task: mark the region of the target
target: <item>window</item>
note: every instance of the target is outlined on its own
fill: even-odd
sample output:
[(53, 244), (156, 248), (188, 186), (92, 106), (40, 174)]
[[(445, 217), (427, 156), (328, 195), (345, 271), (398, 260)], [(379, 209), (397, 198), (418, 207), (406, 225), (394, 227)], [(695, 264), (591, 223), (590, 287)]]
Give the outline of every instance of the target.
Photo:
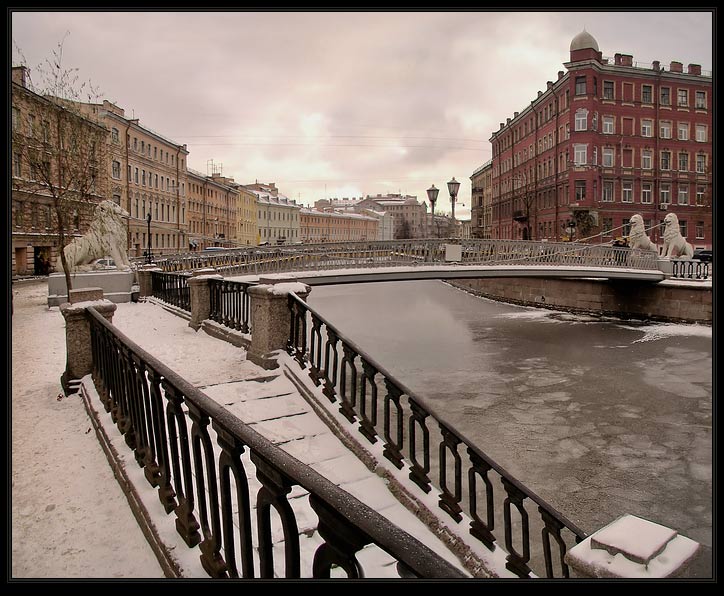
[(112, 163), (112, 177), (116, 179), (120, 179), (121, 173), (121, 166), (120, 162), (114, 160)]
[(21, 155), (18, 153), (13, 153), (13, 174), (16, 178), (21, 176)]
[(142, 181), (142, 185), (146, 186), (146, 173), (145, 169), (143, 170), (142, 171), (142, 175), (141, 179)]
[(661, 151), (660, 158), (660, 166), (661, 170), (671, 170), (671, 151)]
[(574, 165), (585, 165), (587, 157), (587, 144), (575, 144), (574, 147)]
[(576, 202), (584, 201), (586, 197), (586, 180), (575, 180), (575, 198)]
[(610, 168), (610, 167), (614, 167), (614, 148), (608, 148), (604, 147), (602, 150), (602, 166)]
[(679, 224), (681, 233), (684, 238), (688, 237), (688, 228), (687, 221), (685, 220), (679, 220)]
[(42, 137), (43, 142), (45, 143), (49, 143), (50, 141), (50, 125), (48, 121), (43, 121), (41, 125)]
[(671, 106), (671, 89), (667, 87), (662, 87), (660, 90), (660, 104), (663, 106)]
[(567, 123), (565, 125), (565, 139), (569, 139), (570, 137), (570, 125), (571, 124)]
[(641, 168), (647, 170), (652, 168), (652, 150), (641, 150)]
[(699, 220), (696, 224), (696, 238), (699, 239), (703, 239), (704, 237), (704, 222)]
[(706, 173), (706, 154), (696, 154), (696, 172), (702, 174)]
[(133, 147), (134, 151), (138, 149), (138, 141), (136, 137), (134, 137), (133, 142)]
[(688, 107), (689, 103), (688, 99), (689, 95), (689, 91), (686, 89), (678, 89), (677, 94), (677, 106), (682, 107)]
[(141, 152), (144, 153), (145, 151), (145, 143), (142, 139), (141, 144)]
[(685, 206), (689, 204), (688, 194), (689, 192), (689, 188), (688, 184), (678, 184), (678, 190), (677, 201), (679, 205)]
[(586, 76), (577, 76), (575, 79), (575, 95), (578, 96), (582, 95), (586, 95)]
[(622, 181), (622, 201), (628, 203), (633, 203), (633, 182), (630, 180)]
[(697, 186), (696, 195), (696, 205), (698, 206), (702, 206), (706, 203), (704, 203), (705, 193), (705, 188), (702, 184)]
[(585, 131), (587, 128), (587, 121), (588, 111), (584, 109), (578, 109), (575, 114), (575, 131)]
[(137, 167), (135, 168), (134, 169), (134, 181), (137, 185), (139, 182), (139, 171)]
[(12, 128), (15, 132), (19, 129), (20, 117), (20, 111), (17, 107), (12, 107)]
[(642, 182), (641, 187), (641, 204), (652, 204), (652, 182)]
[(702, 91), (695, 91), (695, 107), (698, 109), (707, 109), (706, 100), (706, 92)]
[(667, 205), (671, 202), (671, 188), (669, 183), (661, 183), (660, 188), (660, 204)]
[(660, 121), (660, 138), (665, 139), (670, 139), (672, 131), (672, 126), (671, 122), (667, 121)]
[(688, 171), (689, 156), (687, 152), (683, 152), (679, 153), (679, 168), (678, 166), (679, 171)]
[(111, 131), (111, 139), (113, 143), (119, 143), (119, 130), (116, 128), (112, 128)]
[(35, 133), (35, 123), (36, 119), (34, 115), (30, 114), (28, 116), (28, 135), (32, 137)]
[(612, 100), (614, 99), (614, 81), (603, 81), (603, 99), (607, 99)]
[(679, 123), (677, 128), (678, 132), (678, 140), (688, 140), (689, 136), (689, 123)]
[(706, 125), (696, 124), (696, 142), (707, 142), (707, 129)]
[(653, 137), (653, 121), (648, 119), (641, 119), (641, 133), (642, 137)]
[(641, 102), (645, 104), (653, 104), (653, 86), (644, 84), (641, 91)]
[(603, 116), (602, 131), (603, 134), (615, 134), (615, 120), (613, 116)]
[(604, 180), (602, 183), (602, 202), (614, 202), (614, 182), (611, 180)]

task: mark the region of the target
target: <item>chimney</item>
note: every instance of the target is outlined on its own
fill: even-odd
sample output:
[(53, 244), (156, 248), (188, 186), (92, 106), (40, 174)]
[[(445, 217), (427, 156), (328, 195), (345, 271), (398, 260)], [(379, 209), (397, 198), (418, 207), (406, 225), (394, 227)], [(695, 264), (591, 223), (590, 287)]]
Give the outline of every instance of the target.
[(510, 124), (511, 120), (511, 118), (507, 118), (506, 121), (507, 124)]
[(654, 71), (658, 71), (661, 70), (660, 65), (660, 61), (653, 61), (653, 69)]
[(12, 67), (12, 82), (26, 88), (26, 66), (19, 66), (17, 67)]
[(551, 81), (547, 81), (547, 89), (551, 89), (553, 85), (553, 82)]
[(701, 65), (695, 64), (689, 64), (688, 67), (688, 74), (699, 75), (701, 75)]
[(679, 73), (683, 73), (683, 64), (679, 62), (675, 61), (671, 61), (670, 66), (670, 71), (672, 72)]
[(520, 113), (516, 111), (515, 113), (514, 111), (514, 118), (517, 118), (519, 114)]
[(614, 64), (617, 65), (621, 65), (621, 55), (620, 53), (616, 53), (614, 56)]
[(539, 90), (537, 93), (538, 98), (539, 97), (541, 96), (543, 92)]
[(564, 71), (558, 71), (558, 80), (560, 80), (564, 75)]
[(501, 131), (504, 127), (505, 126), (504, 123), (503, 124), (501, 121), (500, 126)]

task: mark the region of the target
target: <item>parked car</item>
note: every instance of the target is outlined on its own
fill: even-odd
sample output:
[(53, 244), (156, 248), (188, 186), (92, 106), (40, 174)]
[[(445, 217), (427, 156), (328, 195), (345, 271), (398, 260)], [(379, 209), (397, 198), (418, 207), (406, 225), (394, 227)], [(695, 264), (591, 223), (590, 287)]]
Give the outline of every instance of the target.
[(209, 246), (209, 247), (204, 248), (202, 252), (214, 252), (228, 250), (226, 247), (213, 246)]
[(104, 270), (110, 270), (117, 269), (116, 263), (111, 257), (107, 256), (102, 258), (96, 259), (92, 264), (93, 269)]
[(693, 259), (696, 259), (703, 262), (709, 262), (709, 263), (713, 262), (713, 254), (712, 250), (708, 249), (699, 249), (694, 251), (693, 255)]

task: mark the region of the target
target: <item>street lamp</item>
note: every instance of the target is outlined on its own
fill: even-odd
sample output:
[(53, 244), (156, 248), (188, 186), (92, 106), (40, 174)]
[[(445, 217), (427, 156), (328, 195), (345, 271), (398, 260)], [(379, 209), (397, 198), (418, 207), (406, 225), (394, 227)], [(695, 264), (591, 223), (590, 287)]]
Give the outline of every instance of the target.
[(433, 227), (435, 224), (435, 213), (434, 215), (435, 208), (435, 204), (438, 196), (439, 190), (433, 185), (427, 191), (428, 198), (431, 204), (432, 212), (432, 221)]
[(147, 264), (152, 264), (151, 249), (151, 214), (150, 209), (146, 218), (147, 222), (148, 236), (148, 245), (146, 259)]
[(452, 209), (452, 221), (454, 228), (454, 234), (457, 229), (455, 219), (455, 203), (458, 191), (460, 186), (460, 182), (456, 181), (453, 176), (452, 180), (447, 183), (450, 196), (451, 203)]

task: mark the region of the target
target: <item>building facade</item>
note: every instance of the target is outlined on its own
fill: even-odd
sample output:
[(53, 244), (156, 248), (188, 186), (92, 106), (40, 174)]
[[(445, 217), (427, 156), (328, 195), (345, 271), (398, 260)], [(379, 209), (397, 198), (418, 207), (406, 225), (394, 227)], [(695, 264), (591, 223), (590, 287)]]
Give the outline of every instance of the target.
[[(57, 98), (39, 95), (29, 88), (26, 68), (13, 66), (11, 94), (11, 222), (11, 275), (44, 275), (61, 269), (58, 261), (61, 245), (86, 232), (97, 204), (109, 195), (109, 160), (106, 148), (109, 131), (96, 119), (89, 118)], [(59, 236), (58, 215), (59, 210), (64, 221), (64, 241)]]
[(188, 169), (189, 248), (192, 252), (212, 246), (234, 248), (239, 244), (237, 238), (240, 195), (240, 185), (234, 182), (233, 178), (229, 178), (215, 172), (207, 176), (195, 170)]
[(572, 40), (566, 69), (521, 112), (516, 112), (492, 135), (491, 234), (494, 238), (606, 241), (628, 234), (630, 215), (641, 213), (652, 240), (661, 244), (661, 223), (668, 209), (678, 214), (682, 233), (694, 247), (712, 247), (712, 77), (697, 65), (672, 62), (666, 69), (657, 62), (647, 66), (634, 63), (632, 55), (616, 54), (613, 59), (603, 57), (594, 38), (584, 31)]
[(471, 177), (471, 238), (486, 239), (491, 238), (492, 164), (492, 160), (490, 160), (474, 171)]
[(306, 243), (351, 242), (377, 240), (380, 219), (372, 216), (349, 212), (324, 211), (306, 208), (301, 208), (300, 213), (300, 220), (301, 242)]
[(300, 219), (301, 206), (279, 192), (274, 183), (262, 184), (257, 181), (253, 184), (244, 185), (244, 188), (253, 193), (256, 197), (257, 225), (257, 244), (292, 244), (301, 242)]
[(237, 208), (237, 228), (236, 241), (238, 247), (257, 245), (258, 229), (257, 217), (256, 194), (240, 185), (238, 189), (239, 191), (239, 200)]
[(394, 239), (423, 238), (428, 236), (427, 221), (427, 206), (425, 202), (420, 203), (415, 196), (395, 194), (382, 195), (378, 194), (374, 197), (369, 195), (357, 203), (358, 208), (390, 213), (393, 219), (394, 225)]

